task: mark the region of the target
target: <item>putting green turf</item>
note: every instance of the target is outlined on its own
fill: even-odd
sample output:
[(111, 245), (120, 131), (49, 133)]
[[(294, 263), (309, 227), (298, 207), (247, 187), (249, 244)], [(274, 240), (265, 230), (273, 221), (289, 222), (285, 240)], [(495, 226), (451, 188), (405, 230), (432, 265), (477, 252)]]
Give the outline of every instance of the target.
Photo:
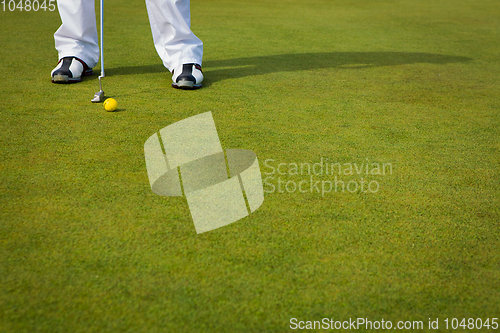
[[(76, 85), (51, 85), (50, 72), (57, 60), (52, 37), (60, 22), (57, 12), (0, 12), (2, 73), (0, 139), (0, 332), (290, 332), (290, 319), (307, 320), (366, 318), (370, 320), (423, 321), (427, 330), (429, 318), (440, 318), (440, 330), (444, 332), (444, 318), (500, 318), (499, 97), (500, 5), (496, 0), (384, 1), (192, 1), (192, 30), (205, 42), (204, 88), (197, 91), (172, 90), (169, 77), (154, 49), (145, 6), (143, 2), (105, 0), (105, 60), (107, 77), (102, 80), (105, 93), (119, 102), (119, 112), (109, 113), (89, 101), (98, 89), (97, 74)], [(264, 203), (254, 214), (228, 226), (197, 236), (185, 199), (159, 197), (150, 190), (143, 155), (144, 142), (153, 132), (177, 121), (211, 110), (224, 148), (252, 149), (258, 156), (263, 177), (281, 162), (290, 171), (294, 163), (338, 162), (343, 165), (390, 164), (393, 171), (384, 175), (340, 175), (341, 180), (359, 182), (361, 176), (380, 185), (377, 193), (300, 191), (266, 193)], [(290, 183), (309, 179), (309, 175), (272, 175)], [(332, 181), (332, 175), (313, 176), (319, 181)]]

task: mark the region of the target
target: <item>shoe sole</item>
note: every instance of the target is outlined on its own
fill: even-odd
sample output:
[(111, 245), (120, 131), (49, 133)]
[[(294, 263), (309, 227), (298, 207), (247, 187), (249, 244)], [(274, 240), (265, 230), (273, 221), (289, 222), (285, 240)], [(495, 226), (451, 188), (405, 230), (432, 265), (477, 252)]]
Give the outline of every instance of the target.
[(181, 81), (177, 83), (172, 83), (172, 87), (177, 88), (175, 89), (192, 90), (198, 89), (202, 87), (202, 84), (195, 84), (191, 81), (185, 80), (187, 81)]
[(76, 78), (78, 79), (72, 78), (68, 77), (70, 76), (64, 75), (54, 75), (52, 79), (52, 83), (57, 83), (61, 84), (74, 83), (81, 82), (81, 78)]
[[(57, 74), (53, 76), (51, 81), (52, 83), (63, 84), (77, 83), (82, 81), (81, 77), (79, 78), (72, 78), (68, 77), (70, 76)], [(86, 69), (82, 74), (82, 76), (89, 76), (93, 75), (93, 70), (91, 69)]]

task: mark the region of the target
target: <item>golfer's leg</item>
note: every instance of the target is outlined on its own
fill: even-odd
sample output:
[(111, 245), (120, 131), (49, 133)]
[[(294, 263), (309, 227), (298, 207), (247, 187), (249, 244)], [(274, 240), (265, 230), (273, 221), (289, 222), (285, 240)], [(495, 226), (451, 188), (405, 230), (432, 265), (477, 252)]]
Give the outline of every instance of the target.
[(201, 40), (193, 34), (190, 28), (190, 0), (146, 0), (146, 4), (155, 46), (158, 53), (166, 68), (171, 71), (182, 64), (193, 63), (201, 65), (203, 52), (203, 44)]
[(62, 24), (58, 30), (54, 33), (55, 47), (58, 52), (60, 60), (64, 57), (73, 56), (82, 60), (91, 68), (97, 65), (99, 57), (99, 50), (95, 14), (94, 0), (58, 0), (57, 2)]

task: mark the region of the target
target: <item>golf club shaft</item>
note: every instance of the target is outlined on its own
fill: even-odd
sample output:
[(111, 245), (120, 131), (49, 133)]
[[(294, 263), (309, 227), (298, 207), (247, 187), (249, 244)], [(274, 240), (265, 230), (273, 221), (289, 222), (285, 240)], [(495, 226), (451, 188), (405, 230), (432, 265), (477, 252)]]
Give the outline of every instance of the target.
[(104, 59), (103, 54), (104, 56), (103, 47), (103, 6), (104, 0), (100, 0), (100, 38), (101, 64), (101, 77), (105, 77), (104, 66)]
[(104, 0), (100, 0), (100, 52), (101, 70), (101, 74), (98, 78), (99, 82), (99, 86), (100, 90), (95, 94), (93, 100), (92, 98), (91, 102), (96, 103), (102, 102), (104, 97), (104, 93), (102, 89), (102, 85), (101, 80), (105, 75), (104, 69), (103, 48), (103, 4)]

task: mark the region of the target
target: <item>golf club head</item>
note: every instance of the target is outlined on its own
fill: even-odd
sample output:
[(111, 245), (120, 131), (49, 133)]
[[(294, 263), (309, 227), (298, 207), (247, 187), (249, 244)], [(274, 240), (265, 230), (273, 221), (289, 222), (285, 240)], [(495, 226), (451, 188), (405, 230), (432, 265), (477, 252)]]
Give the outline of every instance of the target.
[(94, 97), (91, 101), (91, 102), (95, 103), (99, 103), (103, 101), (104, 99), (104, 93), (101, 89), (100, 91), (96, 93)]

